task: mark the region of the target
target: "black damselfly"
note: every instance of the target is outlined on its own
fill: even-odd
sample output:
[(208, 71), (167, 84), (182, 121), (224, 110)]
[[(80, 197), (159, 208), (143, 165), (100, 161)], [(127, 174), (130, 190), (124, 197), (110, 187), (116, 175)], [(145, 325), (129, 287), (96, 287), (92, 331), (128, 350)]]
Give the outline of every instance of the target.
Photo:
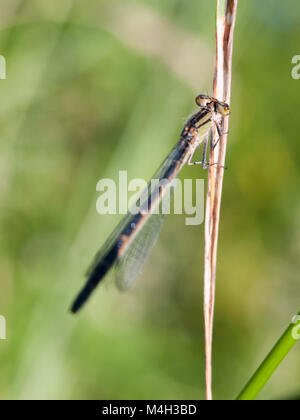
[[(120, 289), (126, 289), (140, 273), (159, 235), (162, 218), (156, 217), (154, 210), (158, 207), (161, 200), (182, 168), (186, 164), (191, 165), (200, 164), (204, 169), (216, 163), (206, 163), (206, 158), (209, 140), (214, 137), (209, 135), (212, 127), (216, 127), (219, 138), (215, 144), (210, 140), (210, 150), (214, 149), (222, 135), (220, 120), (229, 114), (229, 105), (206, 95), (198, 95), (195, 102), (201, 109), (188, 120), (183, 129), (179, 141), (167, 157), (153, 178), (158, 181), (156, 184), (150, 183), (138, 201), (138, 211), (133, 214), (131, 210), (115, 229), (97, 254), (92, 265), (87, 274), (87, 281), (73, 303), (71, 310), (75, 313), (83, 306), (99, 283), (111, 268), (116, 264), (117, 272), (117, 284)], [(203, 141), (203, 157), (201, 162), (192, 162), (192, 158), (196, 149)]]

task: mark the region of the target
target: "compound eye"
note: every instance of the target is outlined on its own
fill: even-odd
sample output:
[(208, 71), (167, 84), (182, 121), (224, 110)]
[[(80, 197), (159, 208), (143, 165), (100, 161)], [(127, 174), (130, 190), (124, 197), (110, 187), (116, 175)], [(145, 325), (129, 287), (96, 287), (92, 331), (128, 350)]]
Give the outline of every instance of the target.
[(228, 115), (230, 112), (230, 108), (228, 104), (224, 103), (221, 103), (221, 102), (217, 104), (216, 111), (224, 116)]
[(224, 115), (228, 115), (230, 113), (230, 109), (229, 105), (225, 104), (223, 108), (223, 113)]
[(205, 107), (211, 102), (211, 98), (206, 95), (198, 95), (196, 98), (196, 104), (200, 107)]

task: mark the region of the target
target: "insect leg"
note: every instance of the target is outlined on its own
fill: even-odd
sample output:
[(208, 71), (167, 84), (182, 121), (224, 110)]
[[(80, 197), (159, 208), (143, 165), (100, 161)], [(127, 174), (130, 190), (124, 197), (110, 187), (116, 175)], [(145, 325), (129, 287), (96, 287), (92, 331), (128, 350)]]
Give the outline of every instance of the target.
[(206, 168), (206, 158), (208, 147), (209, 134), (204, 138), (203, 143), (203, 156), (201, 161), (192, 162), (192, 159), (197, 148), (196, 148), (190, 156), (187, 162), (187, 164), (191, 166), (194, 165), (200, 165), (204, 168)]
[(206, 157), (208, 148), (208, 144), (209, 138), (212, 133), (211, 134), (207, 134), (209, 135), (205, 137), (204, 141), (203, 156), (202, 161), (198, 162), (193, 162), (191, 161), (196, 149), (194, 151), (190, 156), (187, 162), (188, 165), (201, 165), (203, 169), (206, 169), (212, 166), (218, 166), (224, 169), (228, 169), (218, 163), (210, 163), (206, 162)]
[(224, 134), (228, 134), (228, 132), (223, 134), (221, 125), (214, 119), (213, 118), (213, 122), (215, 126), (218, 133), (218, 139), (213, 145), (213, 137), (212, 135), (211, 140), (210, 147), (213, 151), (218, 144), (220, 140)]

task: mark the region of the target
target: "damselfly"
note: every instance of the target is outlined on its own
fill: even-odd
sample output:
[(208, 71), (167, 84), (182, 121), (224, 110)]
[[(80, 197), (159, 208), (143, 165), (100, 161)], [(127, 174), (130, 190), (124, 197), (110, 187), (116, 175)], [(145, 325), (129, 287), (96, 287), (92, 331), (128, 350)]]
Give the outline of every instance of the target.
[[(219, 137), (214, 145), (211, 139), (209, 147), (212, 151), (222, 136), (220, 120), (229, 114), (229, 105), (206, 95), (197, 95), (196, 104), (200, 107), (199, 111), (192, 116), (185, 125), (181, 133), (180, 139), (163, 163), (153, 178), (158, 181), (156, 184), (150, 183), (137, 202), (139, 210), (133, 214), (131, 210), (115, 229), (96, 256), (92, 265), (87, 274), (87, 282), (76, 298), (71, 309), (74, 313), (78, 311), (88, 299), (94, 290), (110, 269), (115, 265), (117, 269), (117, 284), (120, 289), (126, 289), (140, 273), (159, 235), (162, 219), (153, 214), (163, 197), (182, 168), (186, 164), (190, 165), (199, 164), (204, 168), (218, 164), (205, 162), (209, 141), (211, 128), (215, 126)], [(196, 149), (203, 141), (203, 157), (201, 162), (192, 162), (192, 158)]]

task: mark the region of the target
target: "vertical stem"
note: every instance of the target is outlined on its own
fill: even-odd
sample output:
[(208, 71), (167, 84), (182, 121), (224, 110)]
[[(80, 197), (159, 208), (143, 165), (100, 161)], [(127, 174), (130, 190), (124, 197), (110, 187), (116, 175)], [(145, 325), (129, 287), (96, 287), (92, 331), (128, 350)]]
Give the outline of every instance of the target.
[[(221, 200), (224, 170), (221, 166), (225, 166), (225, 160), (227, 140), (227, 134), (224, 134), (215, 150), (210, 153), (210, 163), (219, 163), (219, 165), (211, 166), (208, 172), (208, 179), (206, 205), (205, 232), (204, 271), (204, 312), (205, 334), (205, 360), (206, 400), (212, 400), (212, 356), (213, 326), (215, 295), (215, 289), (218, 235)], [(238, 0), (217, 0), (216, 54), (214, 87), (213, 85), (214, 97), (230, 104), (232, 63), (233, 38)], [(226, 117), (222, 124), (223, 133), (227, 133), (229, 124), (228, 116)], [(217, 133), (213, 133), (214, 138)]]

